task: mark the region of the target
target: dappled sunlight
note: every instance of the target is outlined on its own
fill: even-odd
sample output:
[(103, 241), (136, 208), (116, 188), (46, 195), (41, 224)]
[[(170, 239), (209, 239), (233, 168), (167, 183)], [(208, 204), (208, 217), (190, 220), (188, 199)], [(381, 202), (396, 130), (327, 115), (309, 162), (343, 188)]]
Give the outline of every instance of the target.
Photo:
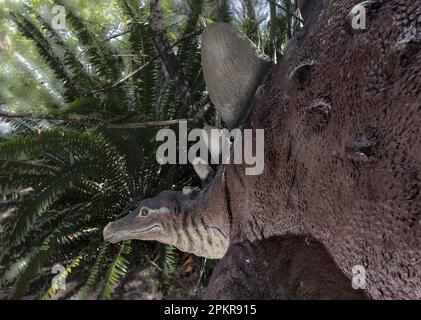
[(50, 93), (59, 104), (63, 104), (64, 102), (63, 96), (60, 93), (51, 83), (50, 81), (51, 81), (46, 75), (42, 73), (40, 68), (36, 68), (38, 67), (32, 63), (22, 55), (18, 52), (15, 51), (14, 53), (18, 61), (24, 65), (32, 76)]

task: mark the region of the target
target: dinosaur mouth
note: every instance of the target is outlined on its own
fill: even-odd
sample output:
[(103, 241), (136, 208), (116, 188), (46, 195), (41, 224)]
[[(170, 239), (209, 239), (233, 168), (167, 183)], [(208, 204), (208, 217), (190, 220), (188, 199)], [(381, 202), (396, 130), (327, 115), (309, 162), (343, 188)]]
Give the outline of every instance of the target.
[(148, 227), (144, 229), (138, 230), (122, 230), (115, 232), (106, 227), (104, 230), (104, 240), (105, 240), (111, 243), (115, 243), (126, 240), (137, 239), (147, 234), (161, 229), (161, 225), (157, 224)]
[(161, 227), (159, 224), (155, 224), (143, 230), (133, 232), (136, 233), (143, 233), (141, 234), (146, 233), (152, 231), (156, 229), (161, 229)]

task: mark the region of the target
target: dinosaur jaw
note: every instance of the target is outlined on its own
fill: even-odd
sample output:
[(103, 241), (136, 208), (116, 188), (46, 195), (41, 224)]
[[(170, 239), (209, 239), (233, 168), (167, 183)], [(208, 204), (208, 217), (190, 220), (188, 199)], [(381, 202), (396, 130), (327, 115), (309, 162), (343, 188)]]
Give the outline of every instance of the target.
[(160, 223), (154, 222), (140, 226), (136, 223), (132, 223), (118, 220), (118, 221), (109, 223), (105, 227), (103, 231), (103, 236), (105, 241), (112, 243), (116, 243), (127, 240), (155, 240), (160, 241), (165, 236), (163, 227)]

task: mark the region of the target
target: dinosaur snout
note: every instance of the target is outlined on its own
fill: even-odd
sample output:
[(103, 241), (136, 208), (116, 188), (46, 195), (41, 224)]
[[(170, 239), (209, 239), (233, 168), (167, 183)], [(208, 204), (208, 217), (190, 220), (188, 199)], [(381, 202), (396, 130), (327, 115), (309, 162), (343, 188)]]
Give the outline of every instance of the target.
[(165, 231), (162, 224), (160, 216), (156, 217), (133, 217), (129, 215), (118, 220), (108, 223), (103, 230), (103, 237), (105, 241), (112, 243), (117, 243), (121, 241), (136, 239), (139, 240), (162, 240), (162, 237), (165, 236)]
[(114, 221), (116, 222), (111, 222), (106, 225), (103, 230), (103, 237), (105, 241), (109, 242), (114, 244), (127, 239), (127, 233), (130, 233), (130, 229), (126, 226), (125, 221)]
[[(115, 234), (114, 230), (113, 229), (113, 223), (111, 222), (104, 227), (103, 232), (103, 236), (104, 240), (109, 242), (114, 243), (118, 242), (118, 240), (116, 240), (114, 236)], [(113, 239), (114, 238), (114, 241)]]

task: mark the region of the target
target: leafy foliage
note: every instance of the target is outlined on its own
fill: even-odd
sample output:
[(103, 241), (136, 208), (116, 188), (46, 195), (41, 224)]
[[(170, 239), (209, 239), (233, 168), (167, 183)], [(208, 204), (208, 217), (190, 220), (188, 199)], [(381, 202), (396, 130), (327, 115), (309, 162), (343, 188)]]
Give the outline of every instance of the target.
[(73, 270), (74, 269), (78, 267), (85, 257), (81, 255), (81, 256), (76, 257), (63, 272), (58, 275), (58, 277), (55, 282), (52, 282), (52, 285), (42, 297), (42, 299), (48, 299), (54, 297), (59, 289), (61, 283), (65, 283), (66, 280)]
[[(129, 31), (124, 38), (128, 45), (123, 49), (111, 41), (103, 41), (103, 37), (93, 33), (82, 17), (68, 9), (67, 16), (71, 35), (77, 39), (83, 51), (79, 55), (68, 39), (50, 27), (47, 21), (30, 8), (11, 14), (11, 18), (18, 27), (22, 35), (35, 43), (38, 52), (63, 86), (64, 106), (50, 105), (51, 114), (76, 117), (92, 121), (97, 126), (88, 128), (57, 121), (37, 121), (30, 119), (8, 120), (14, 129), (12, 135), (0, 143), (0, 187), (3, 207), (7, 204), (16, 208), (8, 219), (3, 221), (0, 239), (0, 264), (7, 266), (7, 271), (0, 284), (13, 286), (10, 298), (22, 298), (33, 281), (42, 281), (42, 274), (49, 274), (49, 267), (58, 261), (70, 261), (62, 278), (71, 277), (71, 272), (80, 267), (87, 280), (77, 294), (80, 299), (88, 297), (101, 285), (100, 298), (110, 299), (120, 279), (125, 276), (131, 261), (142, 259), (131, 250), (136, 241), (115, 245), (102, 242), (102, 228), (109, 222), (129, 212), (140, 198), (152, 196), (160, 190), (190, 182), (190, 172), (183, 168), (159, 166), (154, 157), (156, 129), (132, 130), (105, 128), (108, 122), (166, 120), (177, 116), (188, 117), (195, 113), (176, 98), (174, 86), (157, 57), (147, 22), (148, 12), (138, 1), (119, 1)], [(198, 99), (206, 99), (205, 86), (201, 74), (198, 38), (190, 36), (179, 42), (178, 55), (187, 75), (195, 81), (194, 92)], [(199, 2), (193, 5), (187, 21), (179, 27), (180, 39), (199, 28), (199, 18), (202, 7)], [(150, 251), (158, 255), (167, 252), (167, 247), (159, 244), (149, 244)], [(168, 275), (175, 270), (175, 263), (164, 260), (161, 268)], [(53, 283), (43, 295), (44, 299), (54, 297), (58, 289)], [(150, 64), (125, 81), (119, 82), (124, 76), (140, 68), (146, 63)], [(27, 190), (24, 197), (21, 190)]]
[(176, 250), (173, 246), (167, 245), (165, 247), (163, 259), (163, 269), (162, 276), (164, 283), (168, 283), (171, 279), (172, 275), (175, 271), (177, 267), (178, 261)]
[(116, 256), (110, 265), (106, 275), (104, 283), (103, 290), (101, 294), (101, 298), (106, 299), (110, 299), (113, 292), (120, 279), (127, 273), (127, 267), (130, 261), (126, 258), (131, 251), (131, 246), (129, 242), (124, 242), (121, 246)]

